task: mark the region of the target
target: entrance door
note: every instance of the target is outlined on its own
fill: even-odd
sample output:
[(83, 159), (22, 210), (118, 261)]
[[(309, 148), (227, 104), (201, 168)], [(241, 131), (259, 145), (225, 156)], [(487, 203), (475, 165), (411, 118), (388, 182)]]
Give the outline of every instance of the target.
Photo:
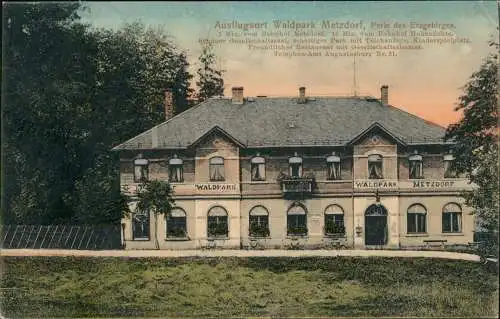
[(387, 211), (384, 206), (375, 204), (368, 207), (365, 213), (365, 245), (387, 245)]

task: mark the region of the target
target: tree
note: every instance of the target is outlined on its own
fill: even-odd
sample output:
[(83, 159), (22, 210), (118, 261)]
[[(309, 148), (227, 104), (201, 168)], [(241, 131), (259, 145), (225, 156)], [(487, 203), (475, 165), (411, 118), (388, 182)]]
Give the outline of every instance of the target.
[(200, 67), (197, 70), (197, 74), (199, 78), (196, 84), (199, 89), (197, 94), (198, 102), (201, 102), (213, 96), (222, 96), (224, 89), (224, 82), (222, 75), (224, 71), (217, 68), (216, 65), (216, 58), (211, 45), (207, 45), (202, 48), (202, 52), (199, 58)]
[(153, 180), (151, 181), (146, 181), (141, 184), (137, 193), (137, 204), (136, 209), (141, 212), (146, 212), (148, 213), (153, 212), (155, 225), (155, 240), (156, 248), (159, 249), (158, 228), (158, 218), (160, 214), (169, 214), (174, 204), (173, 196), (173, 190), (170, 184), (165, 181)]
[(497, 97), (498, 91), (497, 84), (498, 66), (497, 55), (489, 55), (477, 72), (473, 73), (464, 88), (464, 93), (459, 98), (458, 105), (454, 110), (463, 112), (462, 118), (456, 123), (449, 126), (446, 133), (446, 138), (453, 141), (452, 152), (455, 158), (455, 168), (457, 172), (464, 173), (472, 182), (478, 186), (474, 191), (464, 194), (467, 204), (473, 208), (480, 227), (495, 235), (490, 238), (490, 251), (498, 251), (498, 240), (499, 194), (498, 171), (499, 167), (498, 160), (498, 112)]

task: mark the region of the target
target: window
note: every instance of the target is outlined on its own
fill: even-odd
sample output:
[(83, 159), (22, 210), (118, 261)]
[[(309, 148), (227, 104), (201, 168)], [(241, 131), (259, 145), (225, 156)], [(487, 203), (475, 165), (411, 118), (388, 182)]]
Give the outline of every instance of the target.
[(223, 181), (225, 180), (224, 169), (224, 158), (220, 157), (214, 157), (209, 160), (209, 167), (210, 181)]
[(251, 158), (251, 180), (254, 181), (264, 181), (265, 179), (265, 159), (262, 157), (258, 156)]
[(144, 212), (138, 211), (133, 213), (132, 219), (132, 223), (133, 239), (136, 240), (149, 240), (150, 228), (150, 223), (149, 212)]
[(369, 179), (383, 179), (383, 168), (382, 161), (383, 159), (381, 155), (375, 154), (376, 155), (372, 155), (368, 156), (368, 163)]
[(327, 179), (330, 180), (338, 180), (341, 178), (341, 174), (340, 157), (335, 155), (332, 155), (327, 157), (326, 162), (327, 160)]
[(173, 208), (170, 213), (166, 214), (166, 232), (167, 238), (183, 238), (187, 237), (186, 216), (185, 211), (179, 208)]
[(134, 182), (139, 183), (137, 182), (147, 181), (148, 179), (148, 159), (139, 158), (134, 160)]
[(423, 163), (422, 156), (417, 154), (414, 154), (409, 157), (409, 178), (412, 179), (419, 179), (423, 178)]
[(454, 166), (454, 156), (450, 154), (446, 154), (443, 159), (444, 167), (444, 177), (447, 178), (455, 178), (457, 175)]
[(174, 157), (169, 160), (169, 178), (170, 182), (183, 182), (183, 160), (176, 157), (178, 156), (174, 155)]
[(345, 235), (344, 216), (344, 211), (340, 206), (336, 205), (331, 205), (326, 208), (325, 213), (325, 225), (324, 227), (325, 235)]
[(300, 205), (295, 205), (291, 206), (287, 213), (287, 235), (298, 236), (302, 236), (307, 235), (308, 230), (307, 229), (307, 217), (305, 209)]
[(208, 229), (207, 233), (209, 238), (220, 237), (228, 237), (228, 216), (227, 212), (224, 208), (219, 206), (215, 206), (210, 209), (208, 213)]
[(262, 206), (257, 206), (252, 208), (249, 214), (249, 236), (260, 237), (266, 237), (270, 235), (269, 226), (269, 214), (266, 208)]
[(296, 156), (289, 158), (289, 168), (290, 176), (295, 177), (301, 177), (302, 175), (302, 158)]
[(409, 207), (407, 211), (407, 233), (426, 233), (426, 215), (427, 213), (425, 207), (419, 204), (414, 204)]
[(461, 222), (462, 215), (462, 211), (459, 205), (454, 203), (449, 203), (443, 207), (442, 222), (442, 233), (457, 232), (461, 232), (462, 223)]

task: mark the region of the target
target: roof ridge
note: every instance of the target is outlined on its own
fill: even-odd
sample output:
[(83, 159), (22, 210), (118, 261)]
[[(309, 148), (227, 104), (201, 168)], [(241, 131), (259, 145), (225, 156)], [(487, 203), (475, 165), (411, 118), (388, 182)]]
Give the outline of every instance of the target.
[(433, 125), (446, 130), (446, 127), (443, 126), (439, 124), (435, 123), (431, 121), (418, 116), (402, 109), (389, 104), (386, 106), (397, 110), (407, 114), (413, 117), (423, 121), (431, 125)]

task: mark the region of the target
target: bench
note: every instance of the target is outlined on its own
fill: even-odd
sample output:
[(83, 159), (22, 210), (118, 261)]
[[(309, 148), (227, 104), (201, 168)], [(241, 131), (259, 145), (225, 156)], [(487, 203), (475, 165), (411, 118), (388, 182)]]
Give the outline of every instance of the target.
[(432, 247), (430, 246), (437, 247), (435, 246), (443, 247), (447, 241), (448, 240), (439, 239), (441, 240), (423, 240), (427, 247)]

